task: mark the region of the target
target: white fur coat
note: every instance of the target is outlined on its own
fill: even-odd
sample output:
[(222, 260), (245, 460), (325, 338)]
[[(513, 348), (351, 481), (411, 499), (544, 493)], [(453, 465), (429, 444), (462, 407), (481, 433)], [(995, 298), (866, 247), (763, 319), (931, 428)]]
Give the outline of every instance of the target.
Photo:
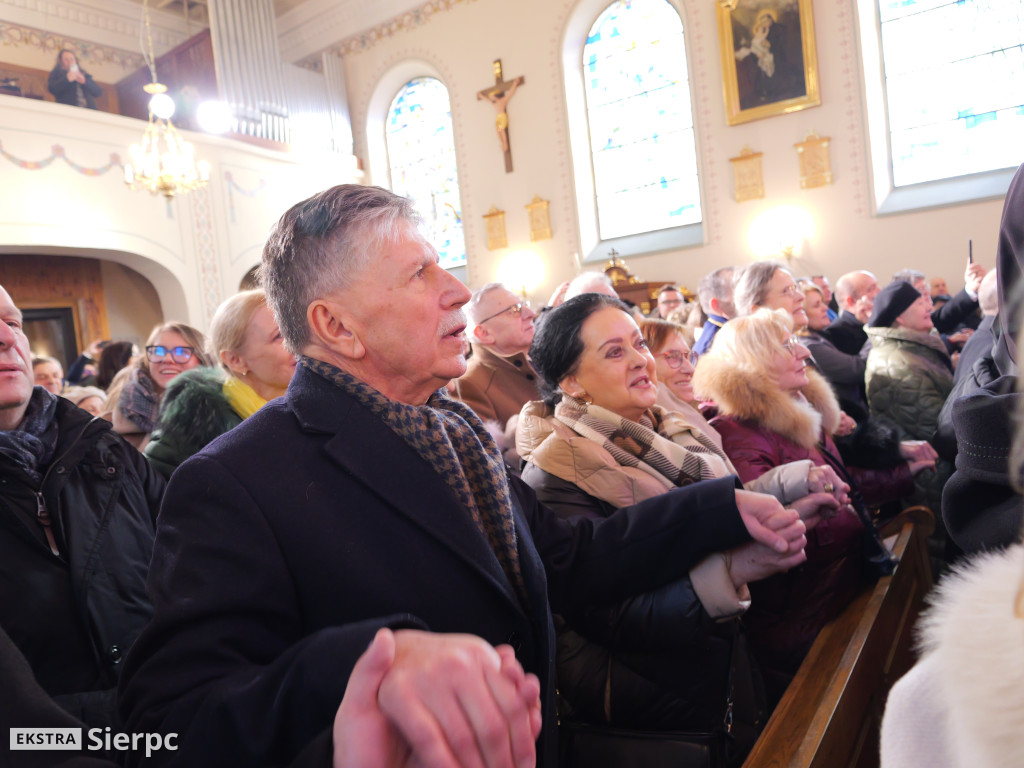
[(931, 608), (923, 622), (922, 643), (924, 655), (921, 661), (895, 685), (889, 696), (881, 734), (881, 768), (1018, 768), (1024, 765), (1024, 618), (1015, 615), (1014, 606), (1024, 573), (1024, 546), (1017, 545), (1004, 552), (983, 554), (966, 567), (946, 577), (938, 589)]

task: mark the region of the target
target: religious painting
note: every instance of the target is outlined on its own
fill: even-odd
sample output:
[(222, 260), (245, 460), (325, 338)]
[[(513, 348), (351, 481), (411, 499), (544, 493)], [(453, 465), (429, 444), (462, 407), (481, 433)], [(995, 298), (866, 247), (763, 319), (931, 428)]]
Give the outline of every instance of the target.
[(724, 91), (727, 123), (733, 125), (820, 105), (812, 4), (811, 0), (717, 0)]

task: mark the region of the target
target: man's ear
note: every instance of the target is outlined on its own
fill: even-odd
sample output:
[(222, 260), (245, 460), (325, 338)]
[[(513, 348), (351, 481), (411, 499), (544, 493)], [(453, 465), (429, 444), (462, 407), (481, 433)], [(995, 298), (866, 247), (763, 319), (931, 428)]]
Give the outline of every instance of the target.
[(353, 325), (351, 318), (344, 310), (341, 303), (328, 299), (316, 299), (307, 307), (307, 317), (314, 342), (343, 357), (357, 361), (366, 355), (366, 349)]
[(717, 297), (711, 297), (709, 303), (713, 314), (721, 316), (722, 314), (720, 310), (721, 308), (721, 303)]
[(477, 325), (473, 327), (471, 341), (478, 342), (484, 344), (493, 343), (493, 336), (484, 325)]

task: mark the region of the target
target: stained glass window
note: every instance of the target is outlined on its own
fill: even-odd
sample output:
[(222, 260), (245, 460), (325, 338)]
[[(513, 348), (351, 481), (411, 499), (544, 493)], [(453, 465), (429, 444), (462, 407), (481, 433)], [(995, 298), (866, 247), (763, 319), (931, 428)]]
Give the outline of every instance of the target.
[(389, 161), (392, 191), (411, 198), (417, 210), (424, 220), (424, 234), (438, 250), (442, 267), (449, 268), (465, 265), (466, 257), (450, 104), (447, 88), (438, 79), (425, 77), (412, 80), (402, 87), (390, 106), (386, 121), (386, 143)]
[(1024, 160), (1024, 26), (1024, 3), (1018, 0), (879, 0), (881, 30), (894, 186), (898, 186), (1017, 166)]
[(701, 211), (693, 121), (681, 17), (667, 0), (617, 0), (602, 13), (591, 28), (583, 52), (583, 66), (600, 234), (602, 240), (701, 222)]

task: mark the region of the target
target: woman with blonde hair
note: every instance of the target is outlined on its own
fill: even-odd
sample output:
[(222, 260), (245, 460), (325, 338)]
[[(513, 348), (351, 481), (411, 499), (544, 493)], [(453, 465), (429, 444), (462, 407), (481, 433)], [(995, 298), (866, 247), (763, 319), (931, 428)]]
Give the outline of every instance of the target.
[(266, 402), (284, 394), (295, 370), (296, 358), (284, 348), (282, 336), (261, 288), (238, 293), (224, 301), (216, 311), (210, 327), (209, 357), (220, 362), (219, 368), (197, 368), (187, 372), (174, 381), (168, 389), (160, 410), (159, 423), (145, 452), (146, 456), (161, 473), (168, 477), (180, 463), (260, 409)]
[(775, 695), (780, 696), (822, 627), (848, 604), (862, 583), (864, 557), (873, 558), (873, 570), (885, 569), (886, 561), (864, 506), (898, 499), (913, 492), (912, 475), (932, 465), (933, 461), (902, 462), (892, 469), (868, 469), (846, 466), (840, 457), (832, 437), (839, 424), (841, 410), (827, 381), (807, 365), (810, 354), (793, 334), (793, 320), (788, 311), (762, 308), (747, 316), (733, 319), (718, 332), (713, 348), (701, 357), (692, 382), (697, 395), (713, 400), (718, 413), (710, 422), (722, 437), (723, 446), (742, 481), (748, 482), (785, 463), (809, 459), (815, 466), (830, 466), (849, 484), (852, 504), (843, 507), (808, 533), (807, 563), (798, 570), (751, 584), (752, 606), (746, 617), (755, 654)]
[(203, 365), (209, 365), (213, 362), (204, 350), (205, 338), (201, 332), (185, 323), (168, 322), (154, 328), (146, 342), (144, 353), (136, 357), (128, 367), (112, 415), (113, 428), (141, 451), (145, 447), (155, 426), (161, 400), (168, 385), (184, 371)]

